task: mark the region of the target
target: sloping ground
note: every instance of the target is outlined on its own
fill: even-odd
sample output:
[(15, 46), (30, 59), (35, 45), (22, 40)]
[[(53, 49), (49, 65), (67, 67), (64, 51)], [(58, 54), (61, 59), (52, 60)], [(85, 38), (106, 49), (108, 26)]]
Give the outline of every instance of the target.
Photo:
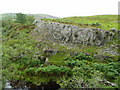
[[(90, 86), (93, 87), (102, 87), (104, 88), (107, 84), (109, 88), (110, 87), (114, 87), (113, 88), (117, 86), (117, 80), (113, 81), (112, 82), (112, 78), (113, 78), (117, 77), (112, 76), (113, 72), (110, 70), (113, 70), (113, 68), (110, 68), (114, 62), (116, 64), (113, 64), (117, 66), (117, 59), (118, 55), (117, 48), (118, 47), (116, 43), (117, 42), (111, 43), (109, 43), (105, 45), (101, 46), (92, 46), (78, 45), (67, 43), (56, 41), (50, 37), (47, 38), (40, 34), (44, 34), (42, 33), (40, 33), (35, 30), (34, 30), (30, 32), (30, 36), (31, 34), (33, 38), (40, 43), (45, 43), (46, 47), (44, 47), (44, 49), (49, 50), (49, 49), (53, 51), (51, 54), (50, 54), (48, 58), (48, 63), (49, 61), (50, 65), (57, 65), (64, 66), (66, 62), (67, 64), (71, 66), (69, 67), (73, 67), (73, 70), (76, 70), (75, 72), (76, 72), (78, 76), (79, 77), (74, 76), (68, 79), (63, 78), (65, 79), (58, 80), (58, 82), (62, 88), (67, 87), (65, 88), (81, 87), (89, 87), (90, 89)], [(74, 61), (73, 59), (74, 59), (72, 56), (71, 61), (64, 59), (68, 57), (69, 57), (69, 53), (73, 54), (73, 56), (77, 53), (82, 53), (80, 52), (85, 53), (89, 56), (89, 55), (95, 58), (95, 61), (86, 61), (86, 63), (83, 61), (78, 59)], [(98, 71), (102, 69), (103, 71), (107, 76), (106, 75), (107, 79), (108, 80), (104, 79), (103, 81), (102, 73)], [(87, 75), (89, 76), (91, 71), (95, 72), (91, 74), (92, 78), (93, 79), (88, 78), (86, 75), (81, 76), (83, 72), (88, 74)], [(53, 52), (56, 51), (61, 51), (64, 53), (59, 53)], [(105, 86), (98, 86), (100, 85), (99, 83), (105, 84)], [(80, 62), (80, 67), (76, 66), (75, 67), (74, 66), (74, 65), (78, 64), (78, 66)], [(76, 57), (84, 57), (84, 54), (81, 55)], [(97, 68), (98, 72), (93, 70), (93, 69)], [(88, 79), (88, 86), (87, 86), (86, 82)], [(84, 79), (84, 76), (87, 78), (87, 79)], [(82, 85), (83, 82), (86, 85)], [(89, 68), (88, 70), (86, 69), (85, 68)], [(45, 32), (43, 33), (45, 34)], [(82, 68), (83, 66), (84, 68)], [(74, 81), (74, 85), (73, 83)], [(91, 85), (89, 85), (90, 83)], [(92, 81), (89, 81), (90, 80)], [(79, 70), (78, 69), (79, 68)]]
[[(88, 45), (86, 46), (82, 44), (75, 44), (58, 40), (56, 40), (50, 36), (49, 32), (45, 31), (47, 30), (42, 28), (43, 32), (36, 31), (40, 29), (38, 26), (30, 25), (22, 25), (15, 22), (10, 25), (6, 25), (3, 29), (3, 53), (4, 51), (3, 59), (4, 65), (3, 63), (4, 74), (9, 81), (10, 79), (14, 87), (25, 87), (25, 84), (21, 82), (24, 81), (30, 84), (28, 86), (34, 85), (37, 86), (37, 85), (41, 85), (41, 82), (47, 83), (50, 79), (52, 79), (56, 81), (61, 87), (62, 88), (103, 88), (107, 87), (112, 88), (117, 88), (118, 86), (118, 79), (120, 71), (119, 72), (118, 66), (119, 68), (117, 50), (118, 44), (117, 39), (113, 40), (112, 40), (104, 45), (98, 46), (94, 46)], [(110, 51), (116, 50), (115, 53), (114, 53)], [(33, 27), (37, 27), (34, 29), (33, 31)], [(105, 53), (105, 49), (108, 49), (106, 51)], [(41, 23), (36, 23), (39, 24)]]
[(67, 24), (77, 25), (81, 27), (96, 28), (100, 28), (106, 30), (111, 30), (111, 28), (116, 28), (117, 31), (118, 29), (118, 23), (120, 23), (118, 20), (118, 15), (99, 15), (95, 16), (90, 16), (78, 17), (80, 16), (76, 17), (78, 16), (74, 17), (69, 17), (57, 19), (42, 19), (45, 21), (50, 21), (62, 23)]
[[(46, 24), (44, 25), (43, 26), (41, 20), (40, 23), (37, 23), (37, 27), (34, 31), (34, 33), (40, 34), (37, 36), (43, 35), (41, 38), (47, 39), (42, 41), (47, 41), (47, 46), (49, 49), (61, 51), (67, 52), (75, 54), (75, 53), (79, 53), (84, 52), (82, 53), (87, 53), (93, 56), (97, 61), (95, 61), (95, 63), (99, 63), (99, 65), (104, 67), (105, 64), (106, 66), (108, 61), (109, 65), (111, 63), (116, 63), (119, 55), (118, 50), (119, 45), (118, 40), (118, 36), (115, 38), (114, 38), (108, 42), (104, 45), (98, 46), (92, 46), (90, 45), (86, 46), (82, 44), (72, 44), (68, 42), (60, 42), (59, 40), (55, 42), (55, 40), (50, 36), (49, 29), (52, 31), (52, 29), (54, 34), (56, 32), (53, 30), (58, 30), (58, 26), (62, 26), (67, 30), (65, 27), (66, 26), (74, 25), (84, 28), (89, 28), (94, 29), (98, 28), (106, 30), (115, 31), (117, 32), (118, 28), (118, 20), (117, 15), (111, 15), (107, 16), (103, 15), (105, 16), (98, 16), (80, 17), (71, 17), (60, 19), (42, 19), (44, 23), (45, 20)], [(67, 55), (64, 53), (65, 54), (60, 54), (52, 55), (48, 57), (49, 62), (56, 65), (63, 65), (64, 59)], [(68, 79), (67, 84), (71, 81), (72, 82), (79, 82), (80, 87), (82, 87), (81, 85), (82, 81), (83, 83), (82, 78), (78, 77), (79, 80), (74, 80), (77, 78), (72, 79)], [(61, 80), (62, 83), (59, 84), (61, 85), (65, 84), (65, 82)], [(49, 24), (47, 27), (47, 23), (53, 24), (55, 25), (50, 26)], [(107, 77), (111, 77), (109, 75), (111, 74), (112, 76), (112, 73), (110, 72)], [(69, 83), (68, 88), (70, 84), (72, 86), (70, 87), (74, 87), (73, 84), (71, 84)], [(60, 32), (55, 35), (58, 36), (59, 36)], [(43, 33), (41, 33), (40, 29), (41, 30), (43, 30)], [(38, 36), (36, 40), (39, 40), (39, 38)], [(43, 28), (41, 29), (41, 27), (46, 27), (43, 29)], [(113, 84), (110, 81), (111, 85)], [(109, 66), (107, 68), (111, 69), (109, 67)], [(96, 76), (96, 80), (98, 79)], [(44, 36), (43, 34), (45, 34), (45, 36)], [(71, 63), (73, 63), (72, 60)], [(118, 83), (116, 82), (115, 82), (116, 84)], [(62, 23), (63, 25), (60, 24)], [(48, 43), (51, 42), (53, 43)], [(63, 30), (62, 28), (61, 30)], [(31, 33), (33, 33), (32, 31)], [(91, 63), (93, 63), (92, 61)], [(109, 82), (108, 80), (107, 82)], [(51, 28), (52, 27), (54, 28)], [(34, 38), (34, 35), (33, 36)], [(89, 67), (89, 64), (88, 65)], [(104, 83), (104, 80), (103, 81)]]
[[(67, 30), (67, 28), (65, 28), (69, 26), (70, 28), (70, 26), (62, 23), (63, 24), (58, 23), (60, 24), (54, 22), (50, 22), (48, 21), (46, 22), (42, 21), (39, 22), (37, 22), (37, 25), (35, 29), (31, 31), (30, 35), (32, 35), (32, 36), (37, 42), (41, 43), (45, 43), (47, 45), (43, 48), (46, 49), (50, 49), (54, 51), (62, 51), (68, 53), (76, 53), (85, 52), (90, 54), (96, 58), (99, 62), (107, 62), (106, 60), (112, 56), (112, 57), (116, 57), (117, 58), (119, 54), (118, 51), (118, 45), (119, 47), (117, 37), (116, 35), (116, 38), (109, 40), (110, 41), (105, 44), (100, 46), (95, 46), (87, 45), (87, 46), (83, 44), (78, 44), (62, 41), (58, 39), (55, 39), (50, 35), (56, 32), (54, 30), (55, 30), (59, 31), (59, 27), (58, 26), (64, 27), (63, 29), (60, 30), (66, 29), (64, 30)], [(61, 54), (60, 56), (58, 55), (55, 55), (48, 57), (49, 58), (49, 62), (59, 65), (59, 64), (63, 65), (61, 63), (57, 63), (60, 62), (60, 59), (57, 59), (57, 57), (61, 58)], [(57, 32), (59, 33), (56, 33), (57, 38), (58, 37), (60, 33), (61, 32)], [(49, 24), (53, 24), (52, 23), (54, 24), (52, 26), (50, 25)], [(75, 26), (73, 26), (72, 27), (74, 27), (73, 30), (75, 29)], [(49, 23), (48, 26), (47, 27), (47, 23)], [(67, 56), (62, 56), (65, 57)]]

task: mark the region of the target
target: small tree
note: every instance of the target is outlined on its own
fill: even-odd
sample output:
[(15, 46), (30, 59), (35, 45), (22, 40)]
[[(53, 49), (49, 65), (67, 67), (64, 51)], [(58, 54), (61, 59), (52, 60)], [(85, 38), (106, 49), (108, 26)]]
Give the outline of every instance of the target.
[(19, 13), (17, 13), (16, 16), (16, 22), (23, 24), (26, 23), (27, 19), (25, 14)]

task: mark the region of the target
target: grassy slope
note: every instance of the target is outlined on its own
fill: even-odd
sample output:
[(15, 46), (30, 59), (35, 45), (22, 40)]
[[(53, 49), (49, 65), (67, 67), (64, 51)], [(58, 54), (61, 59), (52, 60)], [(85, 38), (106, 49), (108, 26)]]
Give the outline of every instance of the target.
[[(29, 62), (32, 64), (35, 64), (30, 62), (37, 58), (33, 56), (37, 56), (36, 52), (40, 52), (42, 51), (41, 48), (43, 48), (48, 47), (51, 49), (56, 49), (60, 51), (62, 51), (65, 53), (60, 53), (53, 55), (49, 57), (49, 62), (57, 66), (59, 65), (64, 66), (63, 63), (64, 65), (66, 61), (64, 60), (68, 55), (71, 52), (85, 52), (90, 53), (91, 56), (93, 51), (95, 54), (95, 52), (99, 53), (99, 49), (103, 48), (104, 47), (99, 48), (101, 47), (85, 46), (81, 46), (83, 45), (76, 47), (78, 46), (70, 47), (68, 44), (63, 46), (56, 42), (51, 42), (46, 40), (45, 40), (41, 42), (40, 43), (39, 38), (41, 39), (45, 37), (40, 37), (40, 34), (39, 36), (35, 33), (33, 31), (29, 33), (26, 32), (32, 29), (29, 27), (25, 28), (22, 26), (19, 27), (16, 23), (11, 30), (10, 34), (8, 31), (4, 32), (4, 35), (6, 35), (6, 37), (3, 37), (6, 41), (4, 41), (6, 47), (3, 49), (6, 49), (6, 54), (9, 55), (9, 53), (15, 52), (16, 53), (11, 56), (13, 59), (15, 54), (16, 57), (18, 53), (25, 52), (26, 52), (25, 56), (27, 57), (24, 57), (30, 61)], [(76, 67), (72, 69), (80, 69), (80, 72), (79, 70), (77, 71), (81, 73), (78, 75), (84, 75), (86, 76), (84, 80), (85, 81), (89, 81), (91, 84), (92, 83), (95, 76), (93, 75), (97, 75), (96, 72), (99, 71), (98, 74), (100, 78), (102, 78), (100, 75), (101, 72), (105, 74), (102, 76), (104, 76), (108, 77), (108, 81), (110, 77), (111, 83), (112, 82), (117, 82), (117, 75), (114, 75), (117, 70), (113, 72), (116, 68), (112, 65), (108, 65), (114, 62), (115, 62), (116, 65), (116, 61), (114, 60), (109, 61), (107, 60), (102, 62), (96, 61), (88, 61), (82, 60), (79, 62), (82, 66), (81, 67), (75, 66)], [(16, 70), (15, 73), (14, 73), (10, 75), (19, 79), (19, 77), (20, 77), (24, 79), (25, 77), (26, 81), (30, 81), (35, 84), (39, 84), (42, 80), (44, 81), (46, 80), (46, 76), (45, 79), (43, 76), (41, 79), (39, 75), (32, 75), (34, 76), (26, 75), (24, 78), (24, 70), (19, 70), (19, 68), (25, 68), (29, 70), (31, 69), (31, 67), (35, 69), (32, 72), (34, 73), (35, 70), (37, 70), (37, 68), (33, 66), (27, 67), (25, 67), (30, 65), (31, 64), (28, 65), (26, 64), (26, 60), (22, 60), (22, 64), (23, 62), (25, 65), (26, 66), (22, 66), (20, 63), (21, 61), (16, 63), (12, 62), (11, 65), (9, 64), (10, 67), (7, 68), (9, 72), (11, 69)], [(59, 22), (67, 24), (71, 24), (80, 25), (75, 23), (76, 22), (83, 22), (82, 26), (88, 22), (89, 23), (87, 24), (96, 23), (98, 20), (97, 18), (95, 22), (95, 19), (97, 16), (91, 16), (87, 17), (72, 17), (60, 19), (43, 19), (46, 20), (56, 20), (56, 22)], [(117, 19), (111, 17), (114, 17), (110, 15), (111, 19), (109, 17), (109, 21), (113, 21), (117, 21)], [(31, 36), (29, 35), (34, 36), (33, 38), (35, 41), (33, 44), (33, 39), (25, 36)], [(102, 17), (101, 22), (104, 21), (107, 23), (105, 19), (103, 21), (103, 17), (99, 16), (98, 17)], [(40, 48), (34, 47), (38, 44), (40, 46)], [(92, 75), (93, 80), (88, 77)], [(76, 77), (74, 78), (78, 79), (82, 77), (78, 76), (78, 78)], [(77, 60), (73, 60), (73, 62), (69, 61), (74, 64), (74, 62)], [(76, 73), (78, 72), (74, 71), (74, 75), (76, 75)], [(104, 16), (104, 18), (108, 18), (108, 16)], [(73, 20), (73, 22), (72, 23), (68, 23), (72, 21), (69, 20)], [(67, 81), (68, 85), (71, 86), (71, 85)], [(33, 58), (29, 60), (29, 56), (30, 57)], [(48, 77), (47, 79), (48, 81), (48, 78), (52, 78), (53, 77)], [(13, 48), (7, 48), (11, 46)], [(113, 77), (115, 77), (115, 79), (111, 79)], [(110, 66), (114, 68), (109, 68), (107, 67), (111, 67)], [(89, 72), (92, 71), (95, 73), (93, 73)], [(68, 78), (71, 80), (72, 80), (72, 78)], [(74, 83), (75, 81), (73, 80), (72, 82)], [(105, 70), (106, 70), (106, 74), (104, 71)], [(7, 39), (11, 39), (9, 40), (7, 41)], [(35, 44), (34, 45), (35, 42), (37, 43), (37, 44)], [(18, 51), (20, 49), (21, 52)], [(27, 52), (24, 50), (28, 50)], [(6, 60), (7, 56), (4, 60)], [(102, 65), (105, 67), (101, 67)], [(49, 70), (48, 68), (45, 70)], [(103, 70), (103, 71), (104, 72), (100, 71), (101, 70)], [(95, 86), (93, 87), (97, 87), (99, 86)], [(102, 87), (104, 86), (100, 86), (98, 87)], [(109, 69), (106, 69), (106, 67), (108, 68)], [(88, 18), (90, 18), (89, 19), (85, 19)], [(98, 22), (99, 23), (101, 24), (102, 23)], [(115, 25), (113, 24), (112, 24), (113, 26)], [(67, 48), (71, 47), (70, 48), (70, 49)], [(87, 75), (84, 74), (87, 73)], [(92, 26), (87, 26), (90, 27)], [(13, 47), (15, 46), (16, 48)], [(105, 62), (107, 61), (108, 63)], [(100, 66), (95, 66), (98, 65)], [(87, 68), (88, 70), (85, 69)], [(8, 73), (7, 71), (6, 74)], [(19, 73), (21, 74), (16, 74)], [(65, 82), (66, 84), (66, 79)], [(64, 89), (64, 84), (63, 87)], [(7, 34), (8, 32), (8, 36)], [(55, 45), (53, 44), (55, 43)], [(100, 70), (98, 69), (100, 68)], [(108, 73), (109, 71), (109, 75)], [(60, 84), (62, 84), (61, 82)], [(91, 21), (90, 19), (91, 18)], [(6, 28), (5, 29), (6, 31)], [(10, 32), (10, 29), (9, 30)], [(12, 44), (14, 45), (11, 45)], [(90, 71), (89, 70), (90, 68)], [(95, 71), (94, 70), (95, 68)], [(13, 76), (14, 75), (16, 76)], [(91, 82), (90, 81), (91, 80)]]
[[(118, 15), (99, 15), (95, 16), (91, 16), (77, 17), (78, 16), (74, 17), (69, 17), (58, 19), (42, 19), (46, 21), (50, 21), (57, 22), (67, 24), (77, 25), (83, 27), (98, 28), (105, 29), (106, 30), (110, 30), (112, 28), (116, 28), (118, 31), (118, 23), (115, 21), (118, 21)], [(97, 23), (101, 25), (100, 26), (98, 25), (99, 26), (92, 25)]]

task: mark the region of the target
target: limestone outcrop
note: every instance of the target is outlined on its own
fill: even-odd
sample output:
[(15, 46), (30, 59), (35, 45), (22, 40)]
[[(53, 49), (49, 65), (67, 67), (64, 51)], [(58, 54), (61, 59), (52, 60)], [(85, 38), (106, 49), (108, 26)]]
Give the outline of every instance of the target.
[(52, 38), (57, 40), (61, 40), (61, 41), (74, 43), (78, 44), (89, 45), (103, 45), (107, 42), (114, 38), (115, 36), (115, 34), (116, 32), (104, 30), (97, 28), (98, 29), (84, 28), (78, 26), (72, 25), (68, 25), (55, 22), (47, 22), (43, 21), (39, 20), (41, 21), (36, 21), (36, 23), (37, 27), (35, 29), (38, 33), (43, 34), (44, 34), (44, 36), (48, 38)]

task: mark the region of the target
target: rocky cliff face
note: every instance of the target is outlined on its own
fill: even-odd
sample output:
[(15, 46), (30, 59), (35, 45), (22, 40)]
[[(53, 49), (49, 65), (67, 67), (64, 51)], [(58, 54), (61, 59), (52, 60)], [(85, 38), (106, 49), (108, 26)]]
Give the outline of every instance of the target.
[(59, 23), (53, 22), (37, 21), (36, 22), (37, 27), (34, 29), (38, 31), (38, 33), (43, 34), (44, 34), (45, 37), (56, 39), (56, 40), (60, 40), (65, 42), (69, 42), (78, 44), (89, 45), (102, 45), (109, 41), (115, 37), (115, 32), (113, 31), (108, 31), (100, 29), (94, 29), (86, 28), (82, 28), (78, 26), (71, 25), (67, 25)]

